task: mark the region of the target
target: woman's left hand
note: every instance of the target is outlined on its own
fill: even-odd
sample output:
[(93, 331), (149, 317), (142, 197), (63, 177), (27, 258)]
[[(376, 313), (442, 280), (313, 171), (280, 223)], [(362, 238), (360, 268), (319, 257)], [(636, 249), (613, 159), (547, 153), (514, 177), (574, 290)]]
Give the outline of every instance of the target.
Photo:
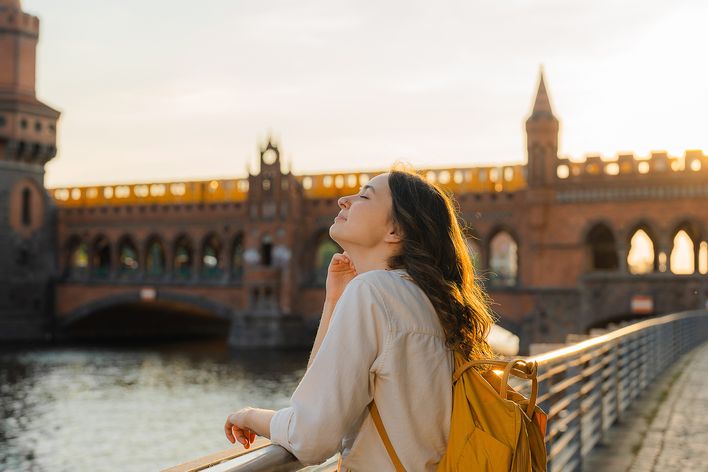
[(255, 440), (256, 434), (247, 424), (247, 416), (250, 408), (244, 408), (228, 416), (224, 427), (224, 431), (228, 440), (233, 444), (238, 440), (247, 450)]

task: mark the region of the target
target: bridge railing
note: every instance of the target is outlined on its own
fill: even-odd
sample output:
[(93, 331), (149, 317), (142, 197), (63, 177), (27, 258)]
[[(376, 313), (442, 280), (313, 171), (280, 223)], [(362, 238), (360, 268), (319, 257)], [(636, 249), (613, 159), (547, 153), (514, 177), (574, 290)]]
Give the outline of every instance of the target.
[[(624, 415), (634, 399), (651, 384), (654, 378), (694, 347), (708, 339), (708, 311), (697, 310), (678, 313), (638, 322), (593, 338), (530, 358), (539, 362), (539, 403), (549, 415), (547, 438), (549, 464), (548, 471), (581, 471), (584, 457), (598, 444), (603, 442), (609, 427)], [(284, 471), (336, 471), (337, 456), (318, 466), (303, 467), (294, 456), (281, 447), (264, 440), (251, 451), (231, 449), (169, 469), (164, 472), (244, 472), (273, 470)], [(526, 394), (528, 386), (522, 384), (517, 387)]]

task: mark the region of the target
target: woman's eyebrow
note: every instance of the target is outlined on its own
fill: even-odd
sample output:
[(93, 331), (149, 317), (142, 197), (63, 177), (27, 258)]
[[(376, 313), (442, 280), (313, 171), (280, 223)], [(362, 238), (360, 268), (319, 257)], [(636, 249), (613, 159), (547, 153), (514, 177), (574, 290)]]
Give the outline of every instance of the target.
[(370, 185), (367, 184), (367, 185), (362, 186), (360, 191), (363, 192), (367, 190), (365, 189), (371, 189), (374, 194), (375, 192), (375, 188)]

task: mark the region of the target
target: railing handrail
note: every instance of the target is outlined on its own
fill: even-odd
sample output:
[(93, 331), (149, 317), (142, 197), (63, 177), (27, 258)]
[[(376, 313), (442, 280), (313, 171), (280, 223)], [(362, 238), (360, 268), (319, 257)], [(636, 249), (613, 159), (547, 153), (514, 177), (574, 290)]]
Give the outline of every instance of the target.
[(704, 310), (689, 310), (636, 322), (624, 327), (619, 328), (608, 333), (601, 335), (560, 348), (556, 349), (538, 355), (527, 357), (528, 360), (538, 362), (539, 366), (550, 362), (559, 360), (582, 351), (632, 334), (647, 328), (673, 322), (678, 319), (699, 316), (704, 316), (708, 313)]
[[(623, 413), (635, 397), (668, 365), (700, 342), (708, 340), (708, 310), (690, 310), (640, 321), (577, 343), (527, 358), (539, 363), (539, 382), (538, 403), (549, 413), (548, 443), (549, 471), (581, 471), (583, 457), (605, 436), (607, 430)], [(278, 470), (302, 470), (302, 466), (293, 455), (280, 446), (269, 444), (258, 451), (248, 452), (214, 467), (179, 468), (180, 472), (195, 472), (201, 470), (212, 472), (253, 472), (272, 469), (277, 466)], [(331, 458), (319, 466), (303, 469), (310, 471), (335, 471), (336, 459)], [(198, 464), (200, 459), (187, 464)], [(527, 385), (518, 385), (522, 391)]]

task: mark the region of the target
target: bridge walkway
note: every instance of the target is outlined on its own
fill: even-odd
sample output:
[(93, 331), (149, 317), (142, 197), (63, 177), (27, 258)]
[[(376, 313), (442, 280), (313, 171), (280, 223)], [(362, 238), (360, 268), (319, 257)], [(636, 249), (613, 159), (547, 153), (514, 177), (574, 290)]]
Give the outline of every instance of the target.
[(708, 342), (705, 342), (684, 356), (660, 376), (655, 379), (655, 383), (624, 414), (621, 421), (609, 430), (603, 445), (598, 445), (583, 462), (583, 469), (589, 471), (626, 472), (661, 472), (679, 470), (708, 471)]

